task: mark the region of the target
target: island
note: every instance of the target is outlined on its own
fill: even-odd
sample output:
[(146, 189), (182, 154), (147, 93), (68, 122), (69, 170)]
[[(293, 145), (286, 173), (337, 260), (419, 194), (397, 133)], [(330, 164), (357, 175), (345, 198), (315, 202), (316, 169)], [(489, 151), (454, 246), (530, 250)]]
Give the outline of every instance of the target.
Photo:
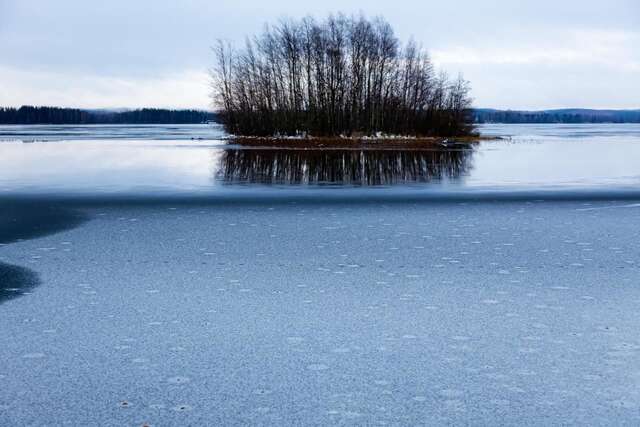
[(443, 71), (437, 72), (426, 50), (413, 40), (403, 43), (396, 37), (390, 24), (382, 18), (369, 19), (363, 16), (349, 16), (338, 14), (319, 21), (311, 17), (295, 20), (282, 20), (274, 25), (266, 26), (263, 33), (247, 39), (245, 47), (239, 49), (220, 40), (215, 47), (216, 66), (212, 72), (213, 102), (219, 109), (219, 118), (228, 133), (237, 137), (237, 142), (264, 145), (280, 144), (306, 146), (397, 143), (409, 140), (413, 146), (445, 142), (445, 138), (475, 136), (471, 110), (470, 84), (460, 75), (453, 80)]

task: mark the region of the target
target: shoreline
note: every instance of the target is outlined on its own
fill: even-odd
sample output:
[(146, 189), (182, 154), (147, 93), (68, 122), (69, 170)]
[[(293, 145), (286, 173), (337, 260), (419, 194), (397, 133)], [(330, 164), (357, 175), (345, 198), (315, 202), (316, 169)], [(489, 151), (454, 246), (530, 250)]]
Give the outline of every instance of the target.
[(231, 136), (225, 139), (230, 143), (244, 147), (275, 148), (312, 149), (399, 149), (412, 150), (440, 148), (467, 148), (482, 141), (499, 140), (504, 138), (497, 136), (479, 136), (445, 137), (329, 137), (266, 137), (244, 136)]
[[(485, 187), (470, 189), (451, 189), (424, 191), (409, 187), (371, 187), (355, 186), (345, 187), (337, 191), (335, 186), (328, 185), (312, 187), (291, 186), (290, 190), (281, 187), (255, 186), (258, 191), (222, 191), (215, 194), (209, 192), (191, 193), (172, 192), (99, 194), (83, 192), (55, 193), (30, 193), (0, 194), (0, 204), (21, 209), (32, 209), (36, 206), (54, 206), (63, 207), (69, 211), (80, 212), (87, 208), (98, 208), (120, 206), (140, 207), (145, 206), (203, 206), (248, 205), (268, 203), (310, 205), (336, 204), (347, 203), (355, 205), (412, 203), (429, 205), (469, 203), (480, 204), (506, 202), (552, 203), (563, 202), (634, 202), (632, 207), (636, 207), (640, 198), (640, 189), (630, 187), (613, 189), (604, 187), (596, 188), (581, 188), (577, 187), (526, 189), (518, 188)], [(49, 232), (31, 236), (22, 233), (22, 241), (41, 237), (75, 228), (92, 218), (84, 214), (85, 221), (72, 226), (52, 228)], [(6, 247), (16, 240), (0, 242), (0, 248)]]

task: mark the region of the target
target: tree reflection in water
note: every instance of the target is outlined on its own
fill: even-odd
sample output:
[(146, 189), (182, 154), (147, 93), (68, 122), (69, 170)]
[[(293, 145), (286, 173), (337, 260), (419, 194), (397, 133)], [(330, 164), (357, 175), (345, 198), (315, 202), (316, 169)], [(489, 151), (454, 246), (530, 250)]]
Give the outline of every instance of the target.
[(220, 166), (215, 178), (226, 184), (248, 184), (252, 183), (286, 185), (315, 185), (324, 184), (365, 186), (388, 185), (407, 183), (426, 183), (434, 181), (455, 181), (466, 175), (471, 168), (473, 149), (439, 150), (336, 150), (267, 149), (225, 149), (220, 159)]

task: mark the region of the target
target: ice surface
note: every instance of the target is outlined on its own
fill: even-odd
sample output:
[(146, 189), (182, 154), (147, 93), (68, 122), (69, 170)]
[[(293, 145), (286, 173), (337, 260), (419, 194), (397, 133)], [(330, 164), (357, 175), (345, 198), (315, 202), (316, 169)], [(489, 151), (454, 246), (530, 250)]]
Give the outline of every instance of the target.
[[(481, 191), (494, 190), (522, 191), (626, 188), (637, 192), (640, 184), (640, 125), (485, 125), (480, 130), (488, 134), (511, 135), (509, 140), (483, 141), (470, 149), (394, 150), (298, 150), (241, 149), (226, 145), (221, 130), (205, 125), (149, 127), (129, 126), (52, 126), (0, 126), (0, 194), (121, 194), (141, 196), (189, 193), (215, 197), (227, 194), (281, 192), (283, 185), (294, 184), (286, 189), (299, 192), (342, 188), (344, 194), (353, 187), (383, 192), (390, 186), (419, 194), (440, 191)], [(37, 135), (45, 142), (1, 142), (3, 134)], [(200, 134), (209, 135), (206, 141), (188, 139)]]
[(510, 140), (488, 141), (465, 153), (344, 153), (246, 152), (222, 146), (220, 129), (203, 126), (0, 127), (0, 138), (50, 142), (0, 142), (0, 426), (31, 425), (462, 425), (637, 425), (640, 420), (640, 238), (640, 129), (637, 125), (527, 126), (486, 126), (484, 133), (515, 136)]
[(516, 200), (464, 202), (306, 203), (302, 202), (220, 203), (77, 204), (67, 209), (88, 216), (78, 227), (0, 246), (0, 261), (36, 271), (42, 284), (31, 293), (0, 303), (0, 425), (332, 425), (552, 424), (637, 425), (640, 417), (640, 271), (640, 208), (637, 201), (548, 201)]

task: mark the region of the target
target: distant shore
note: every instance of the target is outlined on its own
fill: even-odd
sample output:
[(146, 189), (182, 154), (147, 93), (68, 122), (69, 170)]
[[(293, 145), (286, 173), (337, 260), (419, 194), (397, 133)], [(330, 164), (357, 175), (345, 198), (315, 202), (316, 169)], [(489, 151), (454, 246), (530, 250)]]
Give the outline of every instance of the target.
[[(219, 123), (221, 119), (218, 112), (198, 109), (184, 109), (176, 110), (149, 108), (127, 109), (128, 108), (100, 109), (66, 108), (50, 106), (40, 106), (4, 107), (0, 106), (0, 125), (79, 125), (102, 124), (192, 124)], [(568, 109), (523, 111), (519, 110), (501, 110), (485, 108), (471, 108), (471, 118), (475, 124), (577, 124), (640, 123), (640, 109), (630, 110)]]

